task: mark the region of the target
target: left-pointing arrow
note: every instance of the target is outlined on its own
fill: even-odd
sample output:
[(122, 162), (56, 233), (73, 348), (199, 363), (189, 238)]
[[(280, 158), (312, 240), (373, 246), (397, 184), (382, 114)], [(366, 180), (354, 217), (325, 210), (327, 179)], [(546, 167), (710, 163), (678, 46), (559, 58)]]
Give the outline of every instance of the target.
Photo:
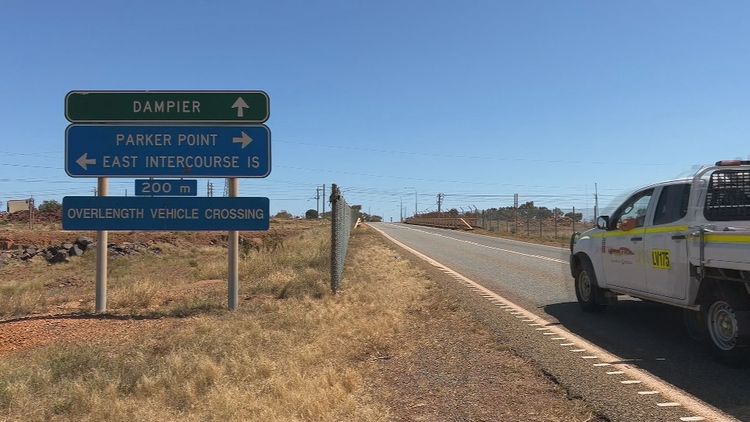
[(96, 165), (96, 159), (88, 159), (87, 154), (88, 153), (85, 153), (75, 161), (80, 166), (85, 170), (87, 170), (87, 166), (90, 165)]

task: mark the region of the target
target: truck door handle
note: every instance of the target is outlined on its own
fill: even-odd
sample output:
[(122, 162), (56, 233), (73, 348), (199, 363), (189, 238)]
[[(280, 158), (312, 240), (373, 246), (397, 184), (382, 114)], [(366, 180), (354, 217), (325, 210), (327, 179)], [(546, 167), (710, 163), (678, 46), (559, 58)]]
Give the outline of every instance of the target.
[(637, 241), (641, 241), (644, 239), (641, 237), (634, 237), (630, 238), (630, 240), (635, 242)]
[(670, 237), (674, 240), (684, 240), (686, 239), (686, 235), (682, 234), (678, 235), (674, 235)]

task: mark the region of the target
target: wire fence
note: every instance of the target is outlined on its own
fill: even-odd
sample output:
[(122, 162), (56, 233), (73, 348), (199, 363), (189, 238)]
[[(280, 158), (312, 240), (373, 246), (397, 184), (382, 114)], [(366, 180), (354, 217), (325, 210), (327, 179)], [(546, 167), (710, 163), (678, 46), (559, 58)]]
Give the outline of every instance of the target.
[(332, 229), (331, 242), (331, 290), (335, 294), (339, 289), (343, 273), (345, 259), (347, 254), (349, 240), (351, 232), (357, 221), (359, 213), (359, 208), (348, 205), (336, 184), (332, 184), (331, 189), (330, 201), (331, 207), (331, 225)]
[(535, 205), (532, 201), (519, 205), (481, 210), (477, 209), (469, 212), (458, 212), (454, 210), (441, 213), (425, 213), (406, 219), (406, 223), (464, 230), (479, 229), (505, 236), (563, 244), (567, 244), (572, 234), (593, 227), (593, 222), (591, 218), (585, 220), (582, 211), (574, 207), (566, 208), (549, 208)]
[(549, 218), (521, 218), (512, 219), (488, 216), (479, 217), (477, 221), (477, 226), (490, 232), (532, 239), (547, 240), (566, 244), (573, 232), (585, 230), (593, 226), (590, 222), (579, 221), (569, 218), (562, 217), (562, 218), (553, 217)]

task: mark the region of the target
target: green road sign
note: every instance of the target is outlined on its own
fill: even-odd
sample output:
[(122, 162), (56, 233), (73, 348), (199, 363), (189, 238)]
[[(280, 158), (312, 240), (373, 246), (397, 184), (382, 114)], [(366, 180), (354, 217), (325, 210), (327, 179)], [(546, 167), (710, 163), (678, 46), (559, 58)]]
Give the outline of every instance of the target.
[(71, 91), (65, 98), (65, 117), (71, 122), (105, 123), (114, 122), (179, 122), (183, 121), (196, 122), (235, 123), (263, 123), (269, 118), (269, 99), (267, 93), (260, 91)]

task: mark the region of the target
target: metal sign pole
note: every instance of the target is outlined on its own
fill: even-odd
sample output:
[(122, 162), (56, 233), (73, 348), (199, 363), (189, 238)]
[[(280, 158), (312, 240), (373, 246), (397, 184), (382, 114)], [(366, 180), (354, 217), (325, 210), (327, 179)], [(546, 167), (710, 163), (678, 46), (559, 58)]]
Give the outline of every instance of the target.
[[(97, 232), (96, 278), (96, 313), (101, 313), (106, 312), (107, 300), (107, 277), (108, 231), (101, 230)], [(108, 192), (108, 178), (101, 177), (97, 179), (97, 192), (98, 196), (107, 196)]]
[[(232, 311), (237, 309), (238, 305), (239, 286), (238, 275), (239, 247), (239, 231), (228, 231), (228, 309)], [(239, 179), (235, 178), (228, 178), (228, 188), (230, 197), (239, 197)]]

